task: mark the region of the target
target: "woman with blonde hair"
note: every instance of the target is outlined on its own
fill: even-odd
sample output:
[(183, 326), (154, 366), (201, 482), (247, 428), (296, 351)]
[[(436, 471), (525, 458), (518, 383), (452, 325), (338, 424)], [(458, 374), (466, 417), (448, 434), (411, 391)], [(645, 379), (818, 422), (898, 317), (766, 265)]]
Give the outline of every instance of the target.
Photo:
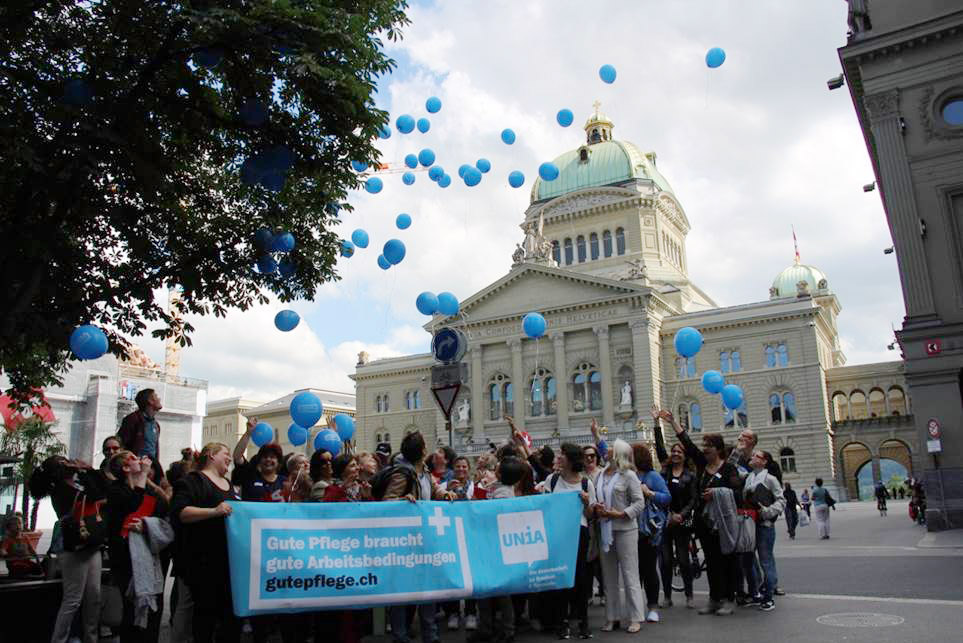
[(233, 613), (229, 572), (225, 518), (233, 511), (228, 501), (240, 500), (227, 476), (232, 460), (230, 449), (223, 443), (208, 443), (202, 450), (197, 462), (198, 469), (185, 475), (175, 486), (171, 509), (180, 543), (175, 560), (178, 578), (184, 579), (194, 603), (192, 628), (194, 643), (209, 643), (218, 629), (217, 641), (237, 641), (240, 637), (239, 623)]
[[(644, 509), (645, 501), (633, 461), (633, 451), (629, 444), (620, 439), (613, 442), (610, 462), (599, 478), (597, 491), (598, 501), (594, 507), (595, 516), (601, 520), (601, 557), (606, 597), (606, 622), (601, 631), (609, 632), (614, 630), (616, 622), (630, 622), (625, 631), (632, 633), (639, 632), (644, 617), (638, 559), (638, 528), (637, 519)], [(620, 596), (619, 586), (620, 577), (625, 591), (625, 606)]]

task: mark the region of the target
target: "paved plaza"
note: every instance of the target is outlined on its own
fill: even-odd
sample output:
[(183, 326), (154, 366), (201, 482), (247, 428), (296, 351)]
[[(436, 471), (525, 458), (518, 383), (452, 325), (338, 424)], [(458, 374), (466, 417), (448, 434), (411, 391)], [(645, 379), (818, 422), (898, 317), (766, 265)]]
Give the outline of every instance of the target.
[[(780, 585), (788, 594), (778, 600), (775, 611), (764, 613), (744, 607), (731, 617), (699, 616), (694, 611), (678, 606), (662, 611), (662, 623), (644, 626), (639, 636), (646, 641), (804, 642), (881, 642), (960, 641), (963, 624), (963, 530), (930, 534), (909, 520), (906, 501), (891, 501), (888, 518), (879, 517), (874, 503), (840, 503), (832, 516), (832, 538), (828, 541), (817, 541), (814, 526), (799, 528), (796, 541), (788, 540), (782, 523), (776, 546)], [(595, 640), (629, 640), (632, 635), (621, 632), (607, 634), (598, 631), (604, 621), (603, 607), (592, 606), (590, 614)], [(549, 641), (556, 637), (536, 632), (519, 633), (517, 641)], [(464, 632), (446, 632), (442, 626), (442, 639), (445, 643), (464, 641)], [(704, 579), (696, 583), (697, 603), (705, 601), (707, 588)], [(364, 641), (388, 643), (390, 636), (373, 636)], [(162, 641), (169, 641), (168, 630), (163, 631)]]

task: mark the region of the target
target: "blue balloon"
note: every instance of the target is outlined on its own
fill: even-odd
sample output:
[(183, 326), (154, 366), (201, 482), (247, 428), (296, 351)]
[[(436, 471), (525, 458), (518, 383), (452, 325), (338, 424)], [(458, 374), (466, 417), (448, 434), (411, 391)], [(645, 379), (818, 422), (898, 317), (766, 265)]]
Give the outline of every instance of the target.
[(316, 435), (314, 442), (315, 450), (322, 449), (329, 451), (333, 456), (337, 456), (342, 447), (341, 439), (336, 432), (330, 429), (324, 429)]
[(461, 164), (463, 165), (459, 166), (458, 172), (458, 176), (463, 179), (464, 179), (465, 172), (473, 168), (472, 167), (472, 166), (468, 164)]
[(464, 181), (467, 186), (472, 187), (479, 184), (482, 179), (482, 175), (480, 171), (473, 167), (470, 167), (465, 173), (464, 177)]
[(295, 311), (288, 309), (280, 311), (276, 314), (274, 322), (276, 327), (283, 332), (289, 332), (299, 325), (300, 319), (299, 315)]
[(91, 325), (83, 325), (76, 328), (71, 334), (69, 340), (69, 345), (71, 350), (78, 359), (85, 360), (96, 359), (105, 354), (108, 348), (108, 341), (105, 333), (98, 327)]
[(720, 393), (725, 385), (724, 375), (720, 371), (714, 370), (707, 370), (702, 377), (702, 384), (704, 389), (711, 394), (716, 394)]
[(430, 128), (430, 123), (429, 119), (425, 118), (419, 118), (416, 124), (417, 129), (422, 133), (427, 133)]
[(390, 138), (391, 134), (391, 128), (387, 125), (383, 125), (379, 130), (378, 134), (380, 139), (386, 139)]
[(433, 96), (428, 98), (426, 102), (426, 110), (430, 113), (437, 113), (442, 108), (442, 103), (440, 99)]
[(428, 174), (429, 178), (433, 181), (438, 181), (444, 174), (444, 169), (440, 166), (435, 165), (429, 169)]
[(523, 319), (523, 331), (530, 337), (536, 339), (544, 335), (547, 327), (547, 323), (544, 317), (540, 313), (532, 312), (525, 315)]
[(380, 192), (383, 188), (383, 184), (382, 180), (378, 177), (371, 177), (366, 180), (365, 185), (365, 190), (372, 194), (376, 194)]
[(432, 315), (438, 310), (439, 302), (438, 297), (433, 293), (426, 291), (421, 293), (420, 293), (416, 299), (416, 307), (419, 312), (424, 315)]
[(266, 228), (261, 228), (256, 231), (254, 236), (255, 244), (259, 249), (266, 251), (271, 247), (274, 235), (270, 229)]
[(222, 61), (224, 53), (220, 48), (205, 48), (197, 51), (192, 55), (192, 60), (196, 66), (200, 67), (211, 68), (215, 67)]
[(279, 171), (270, 171), (263, 175), (260, 182), (263, 187), (273, 192), (279, 192), (283, 189), (285, 181), (284, 175)]
[(416, 179), (415, 174), (409, 171), (403, 174), (402, 178), (404, 185), (411, 185), (415, 183)]
[(298, 426), (309, 429), (318, 423), (323, 413), (323, 404), (317, 395), (309, 391), (301, 391), (294, 396), (289, 405), (289, 412), (292, 419)]
[(446, 174), (438, 180), (438, 185), (442, 188), (447, 188), (451, 183), (451, 177)]
[(554, 163), (546, 162), (539, 165), (539, 174), (542, 179), (546, 181), (553, 181), (559, 176), (559, 168)]
[(674, 339), (674, 346), (678, 355), (687, 358), (692, 357), (698, 353), (702, 346), (704, 341), (700, 332), (696, 329), (692, 327), (685, 327), (676, 332)]
[(407, 167), (413, 169), (418, 167), (418, 157), (414, 154), (409, 154), (405, 156), (404, 162)]
[(429, 167), (434, 163), (435, 159), (435, 153), (431, 149), (425, 148), (419, 152), (418, 159), (421, 165), (425, 167)]
[(491, 168), (491, 164), (489, 160), (482, 158), (477, 160), (475, 166), (480, 172), (485, 173), (489, 172)]
[(567, 127), (571, 125), (574, 119), (573, 112), (569, 109), (565, 108), (558, 111), (556, 118), (559, 125), (563, 127)]
[(411, 133), (415, 127), (415, 119), (411, 116), (407, 114), (402, 114), (396, 121), (396, 127), (398, 131), (404, 134)]
[(393, 265), (399, 264), (404, 258), (406, 254), (406, 249), (403, 242), (397, 239), (391, 239), (383, 246), (383, 255), (388, 262)]
[(357, 229), (352, 232), (351, 239), (355, 246), (363, 249), (368, 247), (369, 241), (369, 235), (365, 230), (361, 229)]
[(355, 252), (355, 246), (352, 242), (344, 239), (341, 243), (341, 248), (340, 252), (341, 256), (348, 258), (352, 257)]
[(339, 437), (342, 441), (347, 441), (351, 440), (355, 432), (355, 423), (353, 418), (347, 414), (339, 413), (334, 416), (335, 429)]
[(521, 171), (515, 170), (510, 173), (508, 177), (509, 185), (513, 188), (519, 188), (524, 184), (525, 180), (525, 176)]
[(351, 163), (353, 169), (357, 172), (363, 172), (368, 169), (368, 164), (364, 162), (360, 161), (352, 160)]
[(506, 144), (510, 145), (514, 143), (516, 139), (516, 135), (512, 129), (506, 128), (501, 133), (501, 140)]
[(411, 226), (412, 221), (411, 216), (405, 213), (400, 213), (396, 218), (396, 224), (397, 228), (402, 230), (406, 229)]
[(288, 147), (284, 145), (277, 145), (266, 149), (259, 154), (266, 169), (278, 172), (286, 172), (292, 168), (295, 160), (294, 152)]
[(727, 409), (734, 410), (739, 408), (744, 403), (744, 394), (742, 390), (739, 386), (732, 384), (724, 386), (721, 391), (722, 400), (724, 405)]
[(308, 435), (308, 430), (293, 423), (289, 426), (288, 433), (288, 439), (291, 444), (295, 446), (303, 445), (307, 441)]
[(458, 314), (459, 310), (459, 303), (456, 297), (451, 292), (442, 292), (437, 295), (438, 305), (438, 311), (443, 314), (449, 316)]
[(282, 278), (290, 277), (296, 270), (296, 265), (290, 257), (283, 257), (278, 264), (278, 269)]
[(341, 208), (341, 204), (334, 202), (329, 202), (324, 209), (327, 214), (334, 217), (338, 217)]
[(241, 119), (246, 125), (254, 127), (262, 125), (268, 120), (269, 112), (269, 108), (266, 102), (256, 99), (248, 99), (242, 106), (240, 110), (240, 115)]
[(391, 266), (390, 262), (382, 255), (378, 255), (377, 262), (378, 266), (384, 270), (388, 270)]
[(251, 434), (251, 440), (256, 446), (261, 447), (271, 442), (274, 437), (274, 429), (270, 424), (263, 422), (259, 422), (254, 427)]
[(295, 246), (295, 237), (289, 232), (284, 232), (274, 237), (271, 246), (275, 252), (287, 253), (293, 250)]
[(723, 64), (726, 58), (726, 53), (721, 47), (713, 47), (707, 51), (705, 59), (706, 65), (710, 68), (718, 68)]
[(64, 84), (63, 101), (69, 105), (78, 106), (83, 106), (89, 104), (93, 99), (93, 92), (89, 84), (84, 79), (70, 79)]
[(599, 70), (599, 75), (602, 81), (608, 84), (612, 84), (615, 80), (617, 75), (616, 70), (611, 64), (606, 64), (601, 66)]
[(278, 265), (275, 259), (269, 255), (263, 255), (258, 259), (257, 264), (258, 271), (262, 274), (272, 274), (278, 269)]

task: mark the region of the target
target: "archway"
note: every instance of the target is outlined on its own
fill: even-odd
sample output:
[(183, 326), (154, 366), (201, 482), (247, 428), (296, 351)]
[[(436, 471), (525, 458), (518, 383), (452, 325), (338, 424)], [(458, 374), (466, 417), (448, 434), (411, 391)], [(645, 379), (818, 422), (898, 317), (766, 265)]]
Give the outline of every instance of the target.
[[(881, 457), (879, 461), (880, 465), (880, 479), (890, 491), (895, 487), (902, 486), (909, 475), (909, 470), (901, 463), (893, 459)], [(871, 461), (863, 464), (857, 472), (856, 477), (858, 489), (858, 499), (865, 500), (874, 499), (875, 482), (873, 478), (872, 465)]]
[(858, 479), (858, 476), (862, 467), (872, 459), (871, 453), (868, 447), (861, 443), (851, 443), (844, 446), (840, 452), (840, 464), (842, 469), (843, 477), (850, 498), (860, 499)]
[[(886, 458), (894, 461), (900, 465), (905, 470), (904, 481), (907, 477), (911, 477), (913, 473), (913, 469), (910, 449), (904, 442), (895, 439), (891, 439), (882, 443), (879, 448), (879, 455), (881, 459)], [(885, 475), (882, 476), (883, 481), (888, 483), (888, 477)]]

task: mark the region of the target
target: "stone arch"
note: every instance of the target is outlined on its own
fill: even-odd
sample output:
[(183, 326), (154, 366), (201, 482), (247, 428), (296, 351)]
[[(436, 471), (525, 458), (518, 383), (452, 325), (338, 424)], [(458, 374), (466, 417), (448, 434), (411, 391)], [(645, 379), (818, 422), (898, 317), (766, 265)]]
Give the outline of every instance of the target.
[(839, 450), (839, 460), (842, 473), (842, 477), (850, 498), (859, 498), (858, 474), (864, 465), (872, 462), (872, 451), (864, 442), (854, 441), (846, 444)]
[(832, 410), (832, 416), (836, 422), (842, 422), (850, 419), (849, 402), (848, 394), (838, 390), (833, 392), (830, 397)]
[(879, 459), (890, 459), (902, 465), (906, 469), (908, 476), (913, 476), (912, 455), (912, 451), (908, 444), (898, 439), (892, 438), (884, 441), (879, 445), (878, 452)]
[(869, 391), (868, 398), (870, 417), (883, 417), (887, 415), (887, 396), (881, 387), (874, 387)]

